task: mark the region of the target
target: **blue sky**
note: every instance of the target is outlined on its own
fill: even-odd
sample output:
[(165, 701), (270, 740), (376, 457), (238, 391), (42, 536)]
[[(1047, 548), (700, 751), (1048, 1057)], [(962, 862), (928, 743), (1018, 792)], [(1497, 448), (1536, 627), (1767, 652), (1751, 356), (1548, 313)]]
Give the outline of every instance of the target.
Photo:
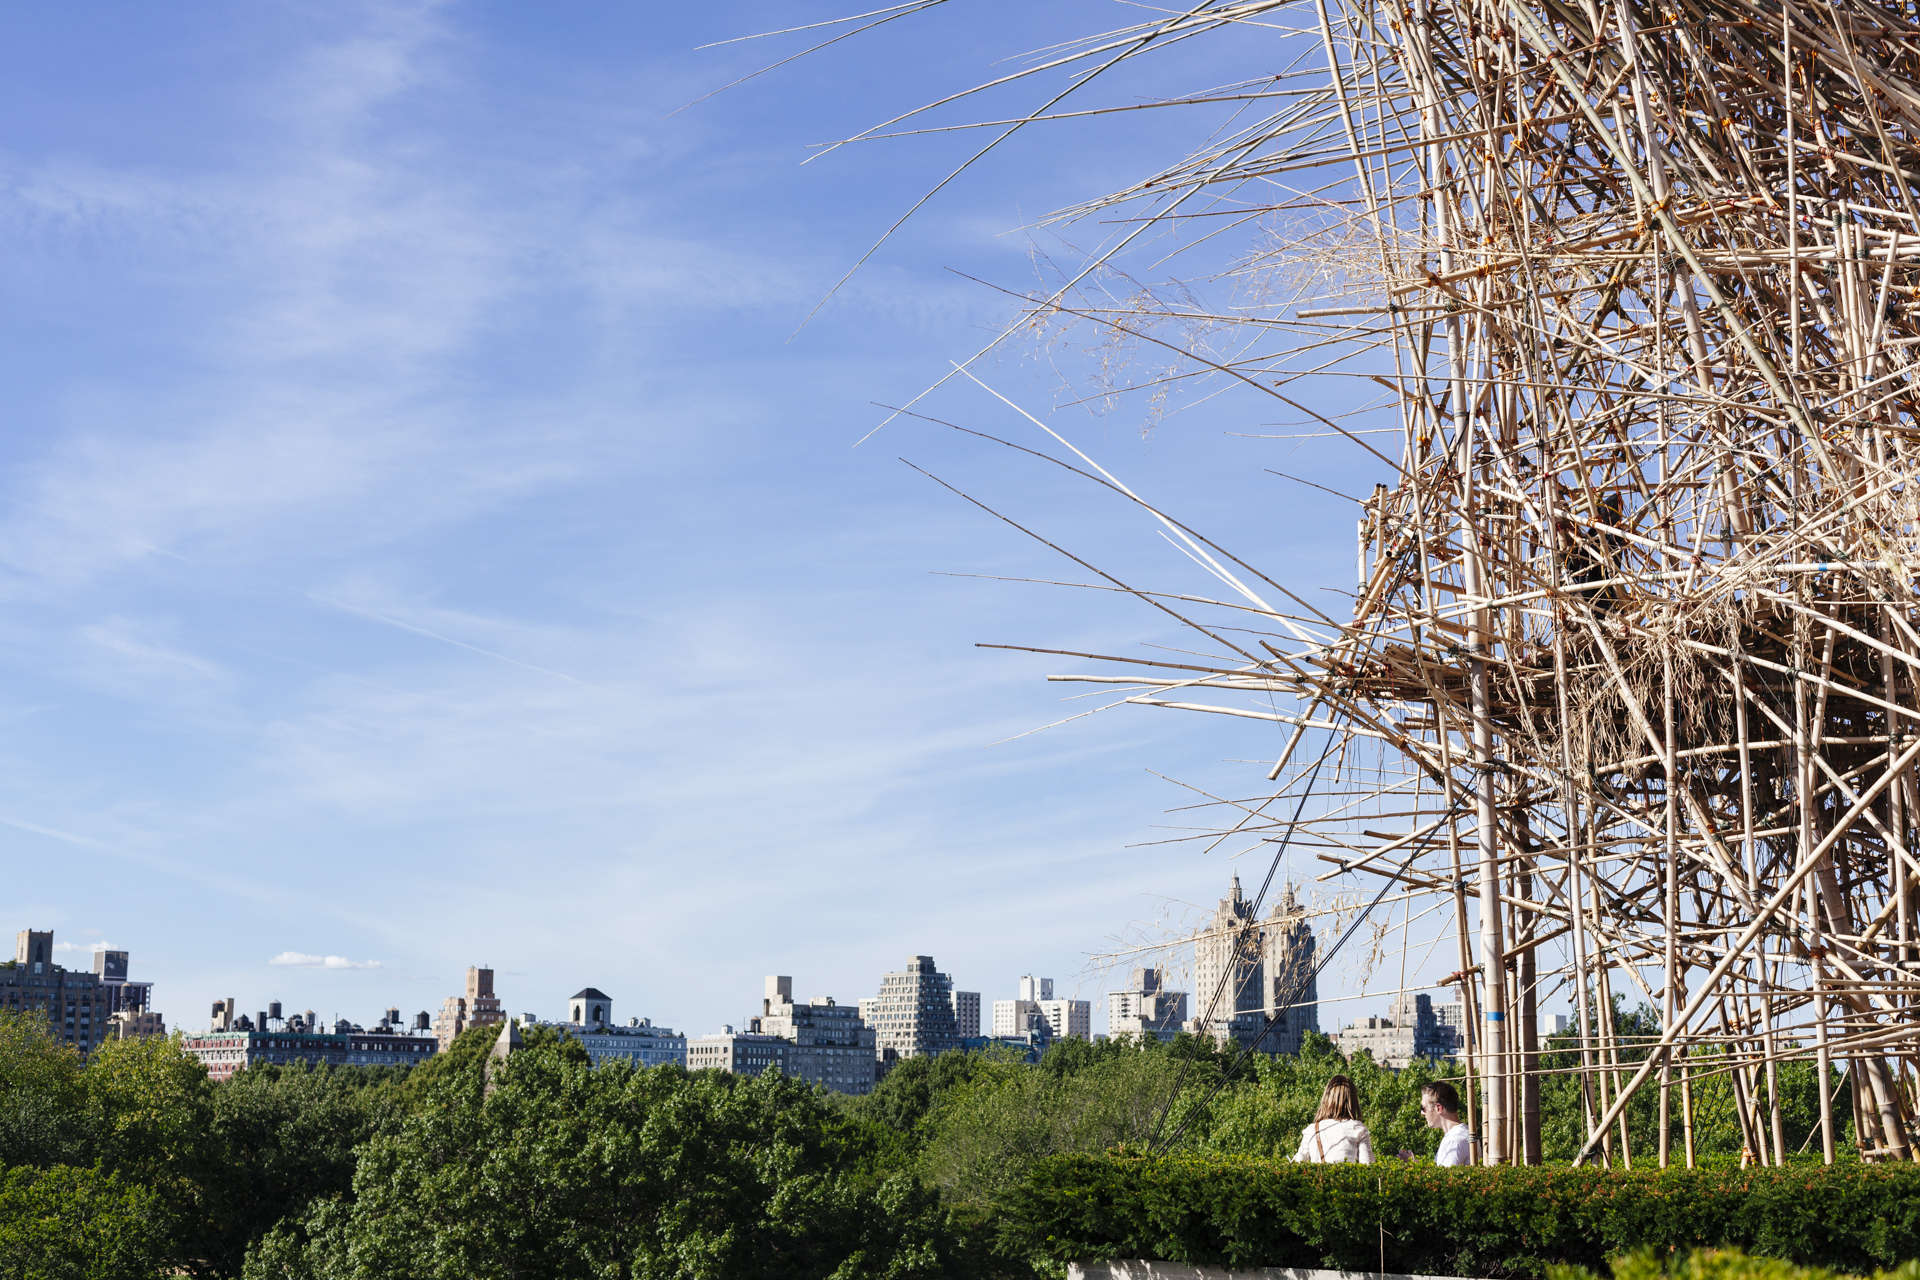
[[(1252, 795), (1278, 742), (1274, 725), (1132, 708), (1017, 737), (1084, 707), (1043, 676), (1087, 663), (976, 648), (977, 641), (1107, 653), (1189, 641), (1139, 603), (1111, 595), (944, 574), (1084, 580), (1086, 573), (901, 464), (903, 457), (1115, 573), (1173, 591), (1213, 586), (1140, 512), (1042, 464), (928, 422), (881, 419), (975, 350), (1012, 316), (1009, 299), (1113, 229), (1026, 230), (1036, 215), (1122, 184), (1199, 141), (1214, 121), (1154, 112), (1066, 126), (1012, 144), (946, 190), (800, 328), (836, 280), (978, 135), (867, 143), (804, 165), (811, 148), (996, 73), (1003, 57), (1138, 16), (1116, 4), (953, 3), (676, 110), (800, 44), (701, 45), (848, 11), (815, 3), (675, 7), (585, 1), (560, 7), (473, 3), (16, 6), (0, 16), (0, 353), (9, 428), (0, 438), (0, 846), (6, 851), (5, 929), (53, 927), (75, 966), (101, 941), (127, 948), (173, 1026), (202, 1026), (215, 997), (371, 1020), (386, 1005), (435, 1010), (471, 963), (492, 964), (508, 1007), (551, 1015), (582, 985), (608, 990), (616, 1012), (705, 1034), (756, 1006), (762, 974), (793, 974), (797, 994), (857, 999), (918, 952), (991, 1001), (1032, 971), (1105, 1008), (1088, 957), (1220, 891), (1239, 860), (1164, 840), (1193, 787)], [(1379, 477), (1323, 442), (1255, 440), (1277, 412), (1238, 394), (1091, 405), (1087, 351), (1018, 340), (975, 371), (1144, 494), (1304, 591), (1351, 584), (1352, 508), (1266, 473), (1273, 466), (1362, 493)], [(1300, 50), (1277, 30), (1270, 43), (1174, 51), (1105, 95), (1111, 103), (1277, 68)], [(976, 385), (951, 382), (920, 406), (935, 417), (1039, 446), (1037, 429)], [(1033, 105), (1026, 87), (967, 108), (975, 117)], [(1309, 393), (1350, 405), (1350, 384)]]

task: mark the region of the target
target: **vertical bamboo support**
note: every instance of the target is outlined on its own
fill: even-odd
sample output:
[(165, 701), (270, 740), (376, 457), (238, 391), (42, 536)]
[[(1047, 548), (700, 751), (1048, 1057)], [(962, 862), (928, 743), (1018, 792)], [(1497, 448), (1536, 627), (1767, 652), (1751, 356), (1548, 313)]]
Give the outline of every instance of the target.
[(1685, 1167), (1691, 1169), (1696, 1168), (1695, 1151), (1691, 1060), (1687, 1049), (1681, 1051), (1680, 1080)]
[[(1663, 1029), (1672, 1025), (1678, 1011), (1677, 987), (1680, 969), (1678, 955), (1679, 911), (1679, 843), (1678, 780), (1672, 662), (1670, 654), (1663, 663), (1662, 676), (1664, 738), (1663, 743), (1664, 810), (1663, 979), (1661, 991)], [(1670, 1051), (1660, 1064), (1658, 1152), (1659, 1167), (1668, 1167), (1670, 1159), (1673, 1069)]]
[[(1484, 1160), (1490, 1165), (1506, 1164), (1510, 1160), (1505, 966), (1506, 952), (1502, 935), (1500, 828), (1497, 815), (1496, 778), (1488, 653), (1495, 638), (1486, 608), (1475, 609), (1468, 637), (1470, 658), (1468, 664), (1472, 729), (1472, 761), (1477, 774), (1476, 810), (1479, 851), (1480, 925), (1485, 1001), (1482, 1012), (1486, 1149)], [(1477, 531), (1465, 526), (1467, 589), (1482, 600), (1488, 596), (1486, 554)], [(1474, 501), (1471, 465), (1474, 434), (1471, 417), (1462, 425), (1462, 507), (1471, 511)]]
[[(1541, 1095), (1540, 1091), (1536, 948), (1532, 945), (1532, 929), (1530, 924), (1519, 959), (1517, 979), (1519, 990), (1519, 1030), (1520, 1150), (1522, 1162), (1530, 1167), (1541, 1164)], [(1532, 901), (1533, 879), (1528, 864), (1523, 858), (1518, 875), (1518, 896), (1523, 901)]]
[(1874, 1125), (1870, 1123), (1870, 1090), (1861, 1056), (1852, 1056), (1846, 1062), (1846, 1077), (1850, 1100), (1855, 1146), (1863, 1162), (1869, 1159), (1869, 1153), (1875, 1146), (1872, 1135)]
[[(1742, 1168), (1751, 1163), (1768, 1164), (1764, 1141), (1760, 1139), (1759, 1117), (1749, 1069), (1735, 1060), (1728, 1074), (1734, 1096), (1742, 1143)], [(1719, 1003), (1721, 1026), (1727, 1032), (1728, 1058), (1735, 1058), (1744, 1037), (1736, 1034), (1734, 1024), (1730, 1018), (1726, 1002), (1723, 998)]]
[[(1786, 1162), (1784, 1119), (1774, 1035), (1775, 1013), (1774, 997), (1770, 989), (1764, 997), (1763, 1045), (1766, 1055), (1765, 1073), (1769, 1102), (1769, 1119), (1775, 1166), (1784, 1166)], [(1777, 961), (1775, 965), (1776, 976), (1774, 986), (1779, 986), (1777, 974), (1779, 966)]]

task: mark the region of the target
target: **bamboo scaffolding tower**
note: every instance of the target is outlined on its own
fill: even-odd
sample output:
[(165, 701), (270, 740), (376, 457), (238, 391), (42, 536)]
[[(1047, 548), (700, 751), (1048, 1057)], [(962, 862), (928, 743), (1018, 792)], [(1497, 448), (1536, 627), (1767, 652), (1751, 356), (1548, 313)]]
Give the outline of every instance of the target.
[[(1341, 875), (1456, 904), (1485, 1161), (1539, 1159), (1537, 992), (1567, 991), (1588, 1102), (1582, 1159), (1691, 1160), (1692, 1087), (1730, 1073), (1753, 1159), (1784, 1161), (1777, 1066), (1792, 1059), (1845, 1066), (1868, 1158), (1912, 1159), (1920, 1033), (1920, 792), (1920, 398), (1920, 1), (1899, 0), (1249, 0), (1201, 7), (1091, 39), (1011, 78), (1076, 67), (1082, 82), (1146, 51), (1214, 33), (1310, 49), (1278, 75), (1151, 107), (1230, 104), (1240, 113), (1203, 148), (1137, 184), (1056, 215), (1066, 221), (1144, 210), (1082, 270), (1027, 308), (1027, 325), (1087, 323), (1294, 406), (1309, 378), (1384, 389), (1394, 433), (1367, 435), (1307, 408), (1380, 481), (1358, 506), (1353, 607), (1334, 617), (1167, 515), (1166, 527), (1228, 587), (1225, 600), (1149, 592), (1108, 579), (1201, 632), (1218, 659), (1080, 654), (1104, 666), (1053, 680), (1116, 685), (1117, 702), (1275, 721), (1288, 743), (1270, 773), (1290, 798), (1308, 752), (1335, 752), (1337, 788), (1295, 823), (1270, 793), (1233, 801), (1235, 833), (1291, 837)], [(1091, 284), (1138, 236), (1199, 217), (1279, 229), (1246, 276), (1293, 266), (1321, 284), (1317, 298), (1223, 312), (1147, 293), (1114, 302)], [(1606, 1012), (1623, 989), (1660, 1011), (1657, 1038), (1623, 1044)], [(1627, 1148), (1626, 1107), (1645, 1089), (1671, 1121)], [(1838, 1134), (1824, 1070), (1820, 1138), (1830, 1161)], [(1305, 207), (1327, 215), (1295, 235), (1277, 213)], [(1058, 99), (1003, 131), (1069, 113)], [(1133, 497), (1083, 457), (1072, 464)]]

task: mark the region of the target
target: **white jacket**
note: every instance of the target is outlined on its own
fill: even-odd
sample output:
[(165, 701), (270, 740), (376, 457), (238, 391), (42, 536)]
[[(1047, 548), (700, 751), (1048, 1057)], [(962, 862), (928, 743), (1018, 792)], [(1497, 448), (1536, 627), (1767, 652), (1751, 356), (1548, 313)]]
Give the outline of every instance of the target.
[(1296, 1162), (1323, 1163), (1374, 1163), (1370, 1136), (1366, 1126), (1361, 1121), (1329, 1119), (1317, 1122), (1304, 1130), (1300, 1147), (1294, 1158)]

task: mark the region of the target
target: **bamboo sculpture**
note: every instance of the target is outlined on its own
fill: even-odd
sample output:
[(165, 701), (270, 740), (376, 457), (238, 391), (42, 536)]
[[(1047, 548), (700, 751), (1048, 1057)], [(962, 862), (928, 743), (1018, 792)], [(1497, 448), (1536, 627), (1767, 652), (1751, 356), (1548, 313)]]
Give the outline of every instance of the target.
[[(1064, 216), (1153, 201), (1129, 239), (1201, 210), (1335, 209), (1341, 235), (1288, 247), (1335, 286), (1309, 306), (1208, 317), (1192, 307), (1090, 304), (1085, 271), (1031, 308), (1037, 319), (1083, 316), (1147, 342), (1163, 319), (1233, 323), (1239, 348), (1184, 346), (1223, 375), (1284, 399), (1302, 378), (1363, 377), (1388, 388), (1399, 419), (1397, 448), (1349, 436), (1381, 481), (1359, 512), (1359, 580), (1351, 617), (1327, 617), (1171, 519), (1170, 528), (1235, 591), (1233, 631), (1191, 597), (1151, 597), (1208, 636), (1218, 661), (1144, 662), (1145, 674), (1055, 676), (1124, 685), (1125, 701), (1277, 720), (1291, 733), (1271, 776), (1301, 781), (1300, 753), (1338, 752), (1348, 797), (1282, 822), (1270, 802), (1245, 802), (1236, 830), (1310, 834), (1337, 875), (1384, 877), (1453, 911), (1487, 1162), (1538, 1160), (1538, 993), (1561, 989), (1573, 1005), (1588, 1109), (1583, 1161), (1613, 1142), (1636, 1091), (1659, 1091), (1658, 1160), (1667, 1163), (1671, 1117), (1691, 1134), (1689, 1077), (1704, 1052), (1732, 1078), (1748, 1149), (1764, 1163), (1785, 1161), (1776, 1064), (1800, 1056), (1849, 1072), (1869, 1158), (1912, 1159), (1913, 1071), (1920, 1047), (1915, 764), (1920, 758), (1920, 613), (1915, 603), (1920, 315), (1920, 4), (1841, 0), (1364, 0), (1219, 3), (1093, 40), (1048, 64), (1098, 69), (1210, 31), (1312, 44), (1312, 63), (1183, 101), (1250, 103), (1264, 114), (1148, 180)], [(1662, 1014), (1653, 1053), (1625, 1064), (1608, 1015), (1613, 993), (1637, 991)], [(1821, 1145), (1833, 1159), (1836, 1124), (1822, 1088)]]

